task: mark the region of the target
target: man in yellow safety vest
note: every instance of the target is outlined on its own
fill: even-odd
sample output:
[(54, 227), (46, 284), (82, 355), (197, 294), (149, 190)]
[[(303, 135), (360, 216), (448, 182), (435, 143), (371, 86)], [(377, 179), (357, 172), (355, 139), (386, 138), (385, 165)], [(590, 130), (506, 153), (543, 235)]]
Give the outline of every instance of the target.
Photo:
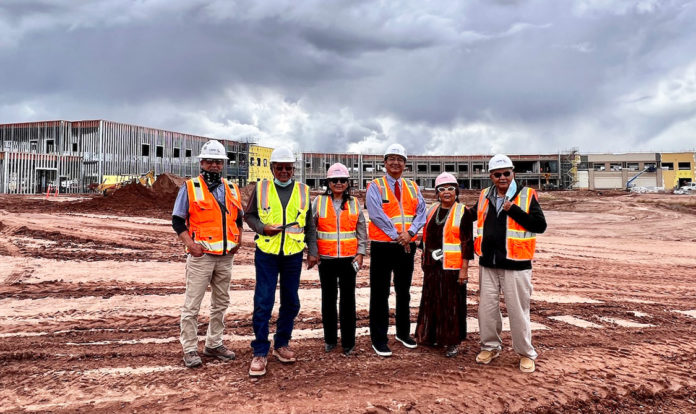
[(318, 255), (315, 226), (312, 216), (309, 189), (305, 184), (293, 180), (295, 157), (291, 149), (286, 147), (279, 147), (272, 152), (270, 161), (274, 180), (259, 180), (246, 206), (245, 219), (248, 225), (257, 233), (255, 237), (256, 246), (255, 257), (256, 283), (254, 297), (253, 327), (255, 338), (252, 342), (253, 356), (249, 371), (249, 376), (262, 376), (266, 374), (267, 356), (270, 349), (269, 334), (269, 322), (275, 299), (276, 286), (280, 278), (280, 305), (273, 345), (273, 354), (281, 363), (293, 363), (296, 359), (295, 354), (289, 346), (295, 319), (300, 310), (300, 302), (298, 293), (304, 247), (308, 247), (307, 268), (313, 267), (318, 262)]

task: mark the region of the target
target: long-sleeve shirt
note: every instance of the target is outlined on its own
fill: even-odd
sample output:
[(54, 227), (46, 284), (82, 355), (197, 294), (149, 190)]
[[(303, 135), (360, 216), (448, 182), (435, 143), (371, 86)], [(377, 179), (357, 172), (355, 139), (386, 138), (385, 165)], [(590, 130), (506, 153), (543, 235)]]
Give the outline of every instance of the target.
[[(382, 196), (377, 185), (370, 185), (366, 193), (366, 199), (365, 204), (371, 221), (393, 240), (395, 241), (398, 236), (397, 230), (388, 216), (387, 216), (382, 207)], [(425, 224), (427, 218), (426, 203), (419, 189), (417, 196), (418, 202), (416, 212), (409, 229), (414, 235), (418, 233)], [(386, 174), (387, 184), (393, 192), (396, 179)], [(407, 190), (401, 189), (402, 192)]]
[[(482, 243), (482, 254), (479, 260), (479, 264), (486, 267), (513, 270), (523, 270), (532, 268), (532, 261), (513, 261), (506, 258), (507, 254), (506, 237), (508, 215), (528, 231), (534, 233), (543, 233), (548, 227), (542, 210), (536, 198), (531, 198), (529, 214), (525, 212), (518, 206), (513, 204), (507, 212), (497, 206), (503, 203), (502, 197), (498, 197), (497, 192), (494, 187), (487, 195), (489, 205), (484, 224)], [(472, 213), (475, 219), (477, 217), (478, 201), (472, 208)], [(515, 196), (524, 188), (518, 184), (518, 191)]]
[[(366, 251), (368, 239), (366, 225), (366, 220), (362, 211), (360, 210), (358, 215), (358, 219), (356, 231), (358, 243), (358, 247), (357, 254), (366, 255)], [(340, 209), (344, 200), (341, 199), (332, 199), (332, 203), (337, 217), (340, 217), (341, 212), (345, 210)], [(316, 197), (312, 205), (312, 215), (314, 219), (315, 225), (318, 229), (317, 201)]]
[[(244, 219), (251, 229), (260, 235), (264, 235), (264, 225), (258, 214), (258, 208), (256, 188), (254, 188), (247, 205), (245, 209)], [(308, 251), (308, 256), (318, 257), (318, 250), (316, 238), (315, 224), (314, 215), (311, 208), (307, 212), (306, 222), (304, 229), (305, 241)], [(285, 209), (294, 189), (294, 182), (284, 187), (274, 184), (282, 206)], [(285, 235), (283, 229), (282, 235), (283, 239)]]

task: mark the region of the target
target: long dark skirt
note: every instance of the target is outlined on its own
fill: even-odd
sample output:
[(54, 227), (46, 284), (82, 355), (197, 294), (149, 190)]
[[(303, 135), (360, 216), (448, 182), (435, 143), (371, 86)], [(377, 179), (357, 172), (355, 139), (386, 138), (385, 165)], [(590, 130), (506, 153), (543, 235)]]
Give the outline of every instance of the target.
[(420, 344), (446, 346), (457, 345), (466, 338), (466, 284), (460, 285), (457, 281), (459, 272), (455, 270), (443, 270), (441, 265), (424, 266), (424, 280), (416, 330), (416, 339)]

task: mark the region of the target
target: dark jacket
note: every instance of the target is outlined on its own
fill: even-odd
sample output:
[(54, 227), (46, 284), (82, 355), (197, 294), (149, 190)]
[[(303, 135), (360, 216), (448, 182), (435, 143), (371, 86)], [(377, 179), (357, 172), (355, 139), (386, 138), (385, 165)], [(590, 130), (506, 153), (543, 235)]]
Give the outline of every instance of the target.
[[(508, 215), (528, 231), (535, 233), (543, 233), (548, 227), (542, 210), (536, 198), (531, 199), (529, 213), (525, 213), (521, 208), (513, 204), (507, 213), (503, 208), (496, 216), (496, 206), (495, 197), (497, 189), (490, 187), (486, 196), (490, 202), (484, 225), (484, 230), (481, 249), (482, 255), (479, 260), (480, 266), (510, 270), (523, 270), (532, 268), (532, 261), (514, 261), (506, 259), (506, 235)], [(472, 208), (473, 217), (477, 217), (478, 201)], [(513, 200), (523, 188), (518, 182), (518, 189)]]

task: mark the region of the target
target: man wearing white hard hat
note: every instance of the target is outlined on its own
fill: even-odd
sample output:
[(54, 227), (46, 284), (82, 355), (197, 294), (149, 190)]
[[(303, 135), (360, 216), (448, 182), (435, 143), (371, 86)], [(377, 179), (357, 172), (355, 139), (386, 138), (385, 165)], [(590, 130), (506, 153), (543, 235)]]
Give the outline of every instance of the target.
[(334, 163), (327, 171), (327, 188), (325, 193), (316, 197), (312, 205), (313, 215), (316, 223), (319, 258), (319, 275), (321, 284), (322, 302), (321, 311), (324, 331), (325, 351), (330, 353), (337, 345), (337, 312), (336, 308), (337, 294), (340, 289), (339, 313), (340, 319), (341, 344), (345, 356), (352, 354), (355, 344), (356, 322), (355, 289), (357, 272), (362, 265), (367, 246), (367, 234), (365, 218), (359, 206), (358, 199), (350, 195), (351, 183), (350, 175), (346, 166), (340, 163)]
[(426, 222), (426, 203), (416, 183), (402, 177), (407, 157), (405, 148), (399, 144), (390, 144), (384, 154), (386, 175), (372, 181), (369, 185), (366, 194), (366, 205), (370, 219), (368, 230), (371, 254), (370, 271), (370, 331), (373, 350), (379, 355), (386, 357), (391, 356), (387, 335), (389, 320), (389, 307), (388, 302), (392, 272), (394, 275), (394, 289), (396, 297), (396, 339), (406, 347), (412, 349), (418, 346), (410, 334), (410, 292), (414, 263), (416, 235)]
[(309, 269), (318, 262), (315, 226), (311, 211), (308, 186), (293, 179), (295, 158), (291, 149), (287, 147), (280, 147), (273, 150), (270, 160), (273, 180), (264, 179), (257, 183), (246, 207), (245, 218), (248, 225), (257, 233), (255, 237), (256, 248), (255, 257), (256, 282), (254, 296), (254, 308), (252, 321), (255, 338), (252, 342), (253, 356), (249, 371), (250, 376), (265, 376), (267, 365), (267, 356), (270, 350), (269, 331), (269, 324), (275, 300), (276, 285), (280, 284), (280, 304), (272, 353), (281, 363), (294, 363), (296, 359), (295, 352), (291, 350), (289, 344), (294, 326), (294, 320), (300, 309), (300, 302), (298, 293), (304, 247), (308, 248), (307, 264)]
[(545, 232), (547, 226), (543, 212), (539, 204), (536, 191), (531, 188), (521, 186), (515, 180), (513, 163), (507, 155), (499, 154), (491, 158), (488, 168), (493, 185), (481, 191), (478, 201), (472, 211), (477, 220), (474, 250), (479, 257), (480, 270), (479, 279), (480, 296), (478, 317), (480, 333), (481, 349), (475, 360), (481, 364), (488, 364), (497, 357), (502, 349), (501, 333), (502, 321), (499, 304), (499, 294), (502, 289), (509, 318), (513, 349), (520, 357), (519, 369), (526, 373), (534, 372), (537, 353), (532, 344), (530, 313), (530, 299), (532, 292), (532, 260), (535, 252), (536, 234)]
[(189, 179), (179, 190), (172, 213), (172, 226), (188, 251), (186, 267), (186, 289), (184, 305), (181, 310), (180, 339), (183, 348), (185, 365), (190, 368), (202, 365), (202, 361), (197, 352), (198, 344), (198, 335), (197, 318), (202, 300), (208, 286), (211, 287), (210, 319), (205, 342), (204, 355), (226, 361), (235, 359), (234, 352), (226, 348), (222, 340), (224, 328), (224, 316), (229, 304), (229, 286), (234, 255), (241, 245), (243, 211), (241, 203), (241, 194), (237, 185), (221, 177), (227, 157), (224, 146), (216, 140), (210, 140), (203, 145), (199, 155), (201, 172), (199, 176)]

